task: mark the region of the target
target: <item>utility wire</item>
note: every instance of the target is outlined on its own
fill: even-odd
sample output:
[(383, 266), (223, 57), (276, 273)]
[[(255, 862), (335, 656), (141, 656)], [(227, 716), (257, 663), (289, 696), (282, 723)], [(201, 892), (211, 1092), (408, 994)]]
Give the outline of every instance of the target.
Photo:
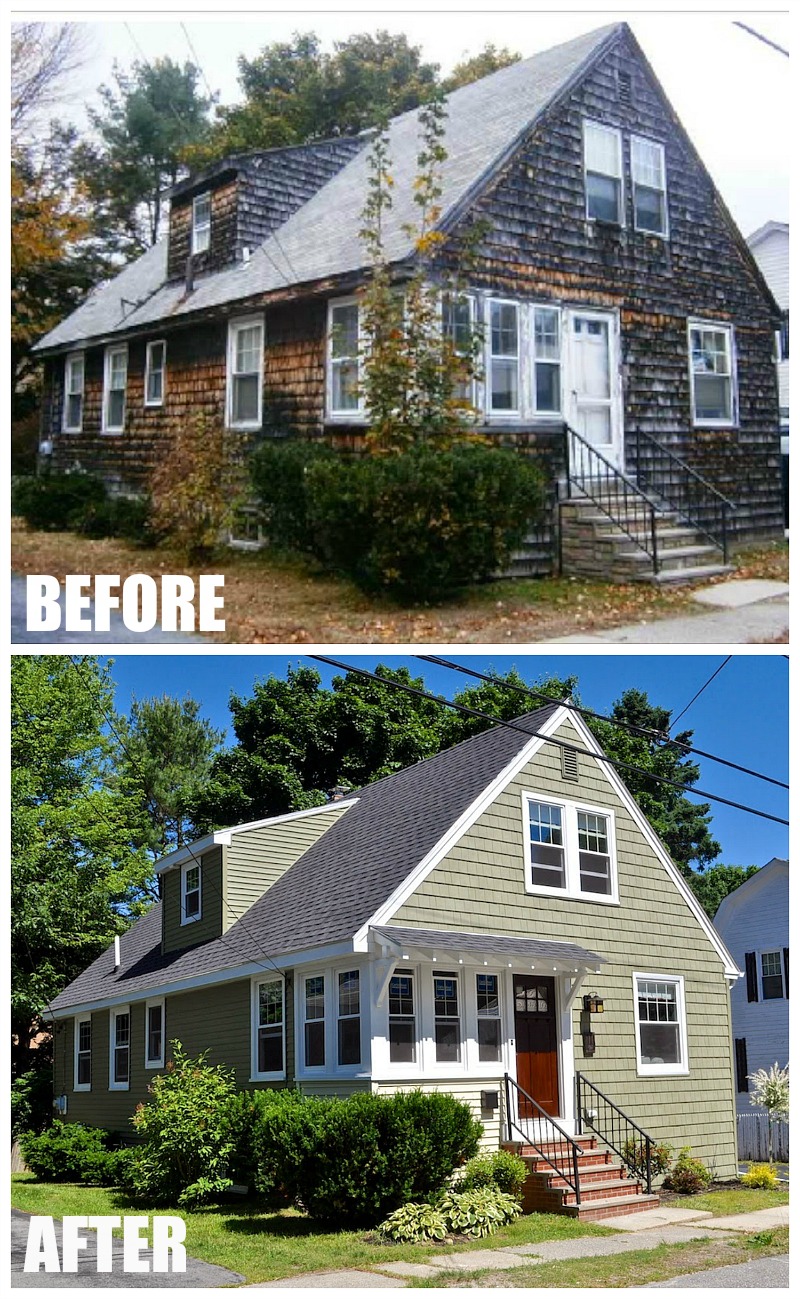
[(190, 37), (185, 23), (181, 20), (180, 25), (182, 30), (194, 62), (201, 76), (212, 103), (215, 101), (216, 97), (210, 86), (203, 67), (198, 57)]
[(737, 26), (768, 46), (774, 49), (789, 58), (789, 51), (776, 43), (745, 23), (734, 19), (733, 25)]
[(585, 755), (616, 768), (633, 772), (688, 794), (693, 794), (783, 825), (789, 825), (788, 820), (724, 797), (653, 773), (637, 766), (556, 738), (537, 731), (531, 731), (517, 722), (499, 719), (482, 712), (423, 690), (327, 656), (313, 654), (306, 656), (311, 659), (376, 681), (381, 684), (452, 709), (468, 716), (521, 733), (529, 738), (538, 738), (561, 749)]
[(674, 727), (680, 718), (684, 716), (689, 709), (705, 690), (721, 672), (732, 658), (732, 655), (728, 655), (712, 674), (694, 695), (680, 713), (675, 717), (671, 719), (671, 726)]
[[(607, 723), (641, 737), (663, 744), (670, 744), (681, 749), (685, 753), (692, 753), (707, 759), (788, 790), (789, 784), (693, 746), (686, 745), (673, 739), (666, 733), (645, 727), (641, 727), (604, 715), (580, 705), (547, 695), (536, 687), (520, 687), (499, 677), (484, 673), (438, 656), (428, 655), (414, 655), (420, 660), (447, 667), (491, 684), (497, 685), (526, 697), (533, 694), (547, 702), (561, 705), (581, 715)], [(692, 700), (684, 712), (691, 706)]]

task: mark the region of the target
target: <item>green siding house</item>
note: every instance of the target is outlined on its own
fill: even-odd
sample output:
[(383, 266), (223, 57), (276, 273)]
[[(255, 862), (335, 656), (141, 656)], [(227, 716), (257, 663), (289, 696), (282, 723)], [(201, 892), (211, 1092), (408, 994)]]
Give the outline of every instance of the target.
[(54, 1001), (56, 1108), (68, 1119), (124, 1130), (154, 1075), (166, 1065), (172, 1041), (234, 1069), (241, 1088), (294, 1086), (310, 1094), (345, 1094), (354, 1090), (439, 1089), (465, 1098), (483, 1123), (486, 1143), (548, 1139), (553, 1122), (568, 1138), (602, 1126), (603, 1095), (655, 1140), (690, 1146), (722, 1178), (737, 1172), (729, 987), (742, 974), (643, 815), (575, 710), (566, 704), (543, 708), (508, 727), (503, 724), (323, 807), (219, 831), (161, 861), (162, 900)]

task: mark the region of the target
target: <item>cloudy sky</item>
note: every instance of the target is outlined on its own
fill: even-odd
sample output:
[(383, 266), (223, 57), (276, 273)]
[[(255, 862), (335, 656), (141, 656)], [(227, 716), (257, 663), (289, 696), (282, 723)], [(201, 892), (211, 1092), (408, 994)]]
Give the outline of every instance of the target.
[[(353, 33), (381, 29), (405, 34), (445, 71), (466, 54), (479, 50), (488, 41), (528, 55), (609, 22), (627, 20), (745, 235), (769, 219), (788, 221), (789, 157), (785, 130), (789, 109), (789, 59), (735, 25), (737, 19), (788, 49), (790, 15), (764, 5), (732, 13), (708, 3), (700, 13), (658, 11), (641, 4), (632, 9), (608, 9), (584, 0), (580, 12), (525, 8), (487, 11), (437, 0), (437, 9), (349, 6), (345, 12), (319, 4), (312, 10), (261, 9), (257, 16), (239, 9), (223, 16), (218, 9), (177, 5), (163, 19), (145, 11), (81, 9), (86, 53), (84, 66), (74, 79), (62, 112), (81, 122), (85, 104), (95, 102), (98, 85), (111, 79), (114, 59), (126, 68), (135, 60), (167, 55), (182, 62), (196, 54), (205, 79), (224, 105), (238, 101), (237, 55), (252, 56), (268, 42), (290, 39), (293, 32), (315, 31), (327, 47)], [(52, 7), (52, 17), (70, 18)], [(47, 6), (35, 16), (47, 17)]]

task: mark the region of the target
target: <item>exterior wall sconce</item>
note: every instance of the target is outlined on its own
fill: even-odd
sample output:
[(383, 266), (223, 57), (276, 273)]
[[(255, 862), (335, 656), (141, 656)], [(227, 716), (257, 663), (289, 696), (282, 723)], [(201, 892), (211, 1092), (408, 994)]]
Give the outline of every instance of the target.
[(604, 1004), (603, 999), (598, 997), (596, 993), (583, 996), (583, 1008), (585, 1012), (592, 1014), (600, 1014), (604, 1013)]

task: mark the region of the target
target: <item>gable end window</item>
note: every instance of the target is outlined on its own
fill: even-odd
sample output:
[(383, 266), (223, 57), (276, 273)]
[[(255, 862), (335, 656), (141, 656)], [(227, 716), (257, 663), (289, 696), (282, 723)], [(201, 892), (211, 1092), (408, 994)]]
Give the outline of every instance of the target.
[(85, 359), (83, 353), (76, 353), (67, 357), (65, 361), (64, 402), (62, 426), (64, 432), (82, 432), (85, 379)]
[(624, 214), (622, 196), (622, 154), (621, 135), (619, 130), (586, 120), (584, 124), (584, 170), (586, 201), (586, 214), (589, 219), (619, 225), (624, 225)]
[(667, 207), (665, 157), (664, 148), (660, 143), (631, 135), (631, 176), (635, 230), (662, 236), (667, 236)]
[(108, 347), (105, 352), (104, 371), (103, 416), (102, 431), (106, 433), (121, 433), (124, 429), (125, 419), (128, 354), (126, 345)]
[(145, 1013), (145, 1069), (164, 1068), (165, 1026), (164, 1022), (165, 1010), (164, 998), (146, 1002)]
[(147, 343), (146, 354), (145, 381), (145, 406), (150, 407), (160, 406), (164, 403), (165, 386), (166, 342), (162, 340)]
[(360, 390), (361, 374), (361, 343), (359, 306), (356, 300), (345, 300), (328, 304), (328, 416), (334, 418), (359, 418), (363, 416), (363, 401)]
[(253, 1055), (253, 1077), (259, 1079), (277, 1079), (285, 1077), (285, 987), (283, 978), (275, 978), (256, 982), (253, 986), (253, 1016), (254, 1032)]
[(91, 1091), (91, 1066), (92, 1032), (91, 1015), (76, 1017), (74, 1023), (74, 1048), (75, 1054), (73, 1091)]
[(250, 318), (230, 322), (228, 337), (227, 381), (227, 426), (234, 429), (249, 430), (260, 429), (262, 422), (263, 379), (264, 353), (264, 326), (262, 318)]
[(211, 193), (204, 193), (196, 196), (193, 200), (192, 207), (192, 225), (191, 248), (192, 256), (208, 251), (210, 245), (211, 223)]
[(193, 862), (181, 866), (181, 925), (192, 923), (201, 919), (202, 913), (202, 874), (201, 863)]
[(734, 425), (737, 419), (737, 400), (733, 332), (731, 325), (689, 320), (688, 325), (692, 418), (695, 425), (722, 427)]
[(128, 1090), (130, 1085), (130, 1040), (131, 1036), (130, 1013), (129, 1007), (111, 1008), (110, 1015), (110, 1067), (109, 1090)]
[(550, 801), (526, 793), (523, 797), (523, 809), (526, 850), (526, 891), (612, 902), (616, 901), (616, 874), (614, 817), (611, 810), (587, 807), (568, 800)]
[(683, 981), (682, 976), (634, 973), (633, 982), (637, 1043), (637, 1070), (640, 1075), (663, 1075), (688, 1073)]

